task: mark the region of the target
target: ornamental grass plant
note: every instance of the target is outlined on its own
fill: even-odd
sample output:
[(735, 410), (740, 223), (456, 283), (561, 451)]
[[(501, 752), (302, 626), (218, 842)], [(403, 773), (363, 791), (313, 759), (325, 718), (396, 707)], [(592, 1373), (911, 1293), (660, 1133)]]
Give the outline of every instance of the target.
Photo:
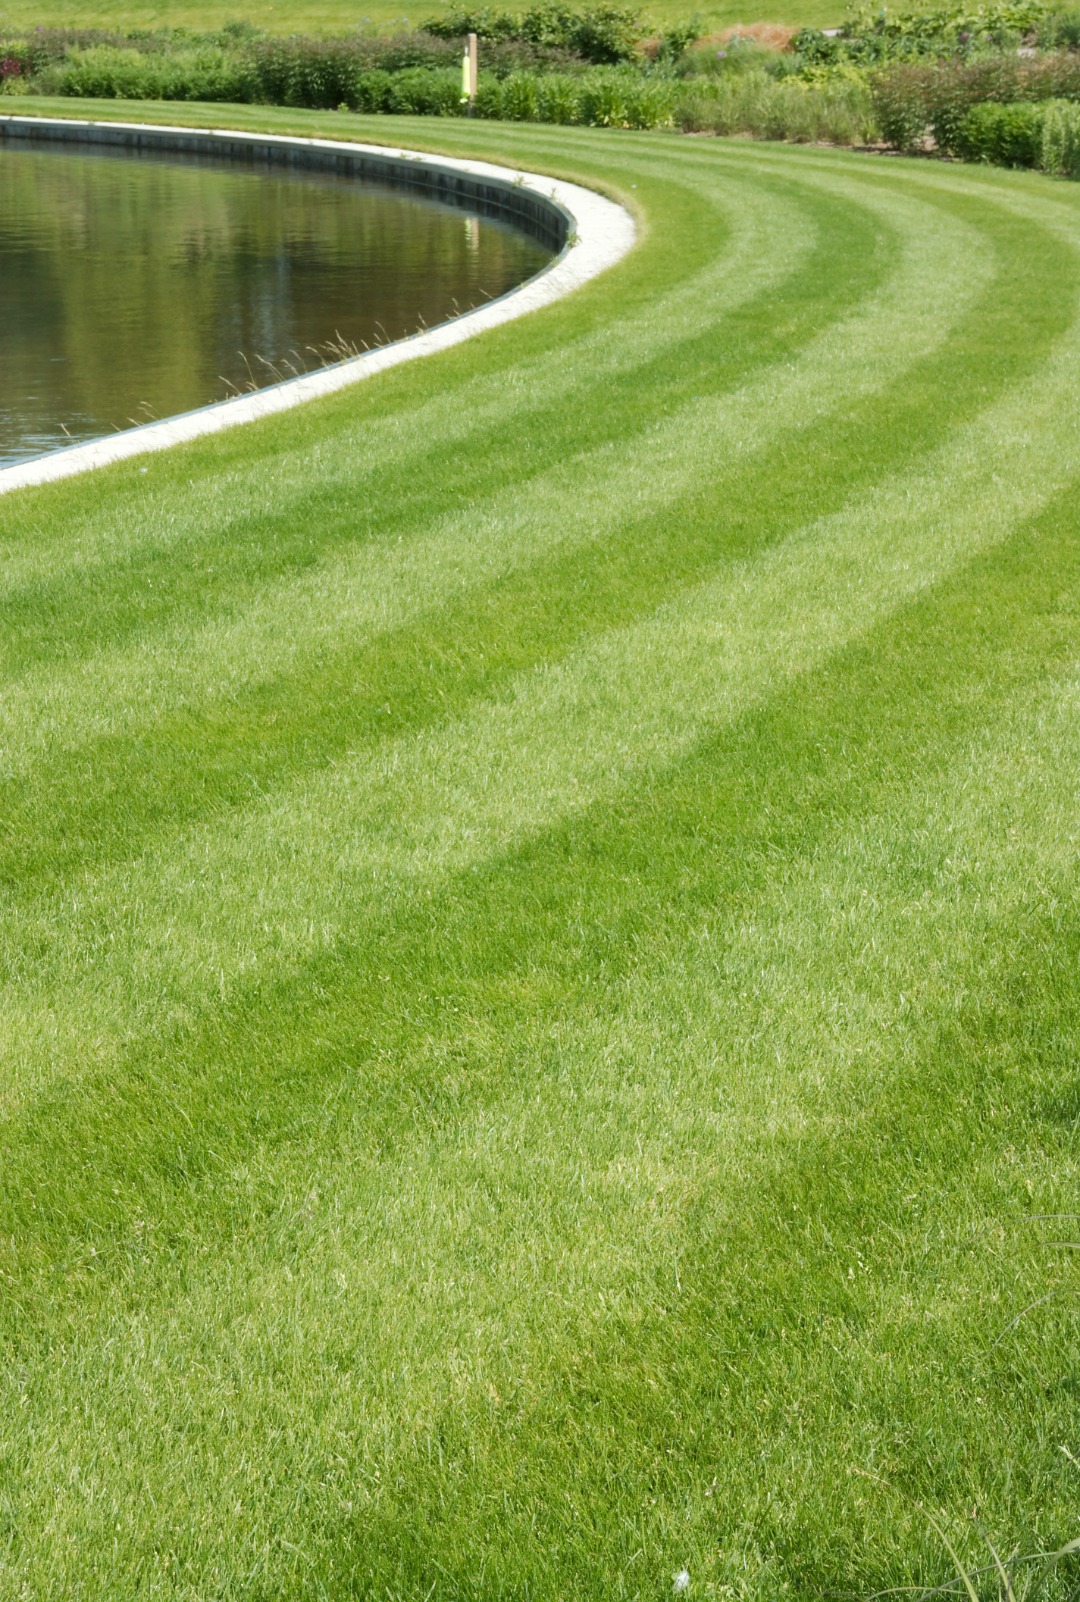
[(795, 78), (778, 78), (751, 70), (700, 83), (696, 81), (679, 96), (675, 114), (677, 124), (684, 132), (706, 132), (799, 142), (826, 142), (844, 145), (866, 144), (877, 136), (877, 124), (871, 92), (863, 82), (839, 80), (809, 85)]
[(1049, 102), (1043, 109), (1040, 121), (1040, 144), (1038, 165), (1047, 173), (1072, 178), (1080, 178), (1080, 105), (1074, 102)]

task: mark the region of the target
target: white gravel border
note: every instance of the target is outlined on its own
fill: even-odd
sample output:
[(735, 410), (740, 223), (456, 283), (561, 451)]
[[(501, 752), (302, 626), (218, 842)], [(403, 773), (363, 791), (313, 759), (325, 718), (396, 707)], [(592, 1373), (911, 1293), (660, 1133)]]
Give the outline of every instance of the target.
[(104, 128), (159, 135), (206, 135), (209, 154), (216, 139), (355, 153), (460, 172), (505, 186), (524, 187), (562, 208), (571, 218), (572, 235), (566, 249), (541, 273), (499, 299), (434, 328), (327, 368), (255, 392), (79, 445), (68, 447), (0, 470), (0, 493), (55, 480), (142, 454), (163, 449), (295, 407), (314, 398), (330, 394), (404, 362), (441, 351), (555, 301), (618, 262), (630, 250), (635, 238), (634, 220), (623, 207), (583, 187), (539, 175), (490, 164), (368, 144), (241, 132), (225, 129), (194, 129), (168, 126), (3, 116), (0, 125), (71, 130), (71, 138)]

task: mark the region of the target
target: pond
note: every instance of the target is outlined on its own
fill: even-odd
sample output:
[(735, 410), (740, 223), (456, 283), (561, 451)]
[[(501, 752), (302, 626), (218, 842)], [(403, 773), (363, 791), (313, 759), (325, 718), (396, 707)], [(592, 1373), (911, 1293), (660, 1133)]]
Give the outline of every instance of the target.
[(188, 410), (316, 368), (368, 346), (401, 338), (503, 294), (542, 269), (551, 249), (504, 221), (353, 177), (275, 167), (231, 165), (219, 158), (66, 146), (0, 148), (0, 466)]

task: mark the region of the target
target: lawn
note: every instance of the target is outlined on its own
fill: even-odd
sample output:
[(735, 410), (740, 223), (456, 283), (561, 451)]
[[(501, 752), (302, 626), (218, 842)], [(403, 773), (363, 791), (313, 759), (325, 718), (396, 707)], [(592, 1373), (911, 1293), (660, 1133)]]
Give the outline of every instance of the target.
[(692, 1598), (850, 1598), (948, 1579), (952, 1565), (920, 1502), (973, 1564), (990, 1561), (969, 1514), (1007, 1551), (1044, 1549), (1078, 1535), (1080, 1333), (1074, 1223), (1080, 1117), (1080, 541), (1080, 190), (1028, 174), (708, 139), (167, 106), (139, 115), (381, 138), (527, 165), (601, 186), (639, 211), (641, 242), (621, 265), (557, 307), (311, 407), (167, 454), (0, 500), (3, 923), (0, 927), (0, 1597), (572, 1602), (666, 1598), (685, 1567)]

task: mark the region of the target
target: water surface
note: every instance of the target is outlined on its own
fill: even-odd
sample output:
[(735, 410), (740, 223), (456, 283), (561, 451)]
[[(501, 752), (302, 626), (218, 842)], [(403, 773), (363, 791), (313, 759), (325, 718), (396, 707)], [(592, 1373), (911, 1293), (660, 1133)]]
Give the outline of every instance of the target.
[(501, 221), (353, 178), (229, 164), (220, 158), (65, 147), (0, 149), (0, 466), (196, 407), (338, 358), (343, 351), (402, 337), (502, 294), (540, 269), (551, 255), (543, 245)]

